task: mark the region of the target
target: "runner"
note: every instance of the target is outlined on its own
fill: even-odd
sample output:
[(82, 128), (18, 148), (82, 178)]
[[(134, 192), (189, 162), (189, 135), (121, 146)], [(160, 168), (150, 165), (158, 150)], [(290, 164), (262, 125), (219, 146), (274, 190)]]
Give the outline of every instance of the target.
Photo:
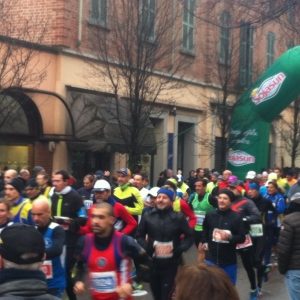
[(138, 223), (138, 216), (141, 215), (144, 207), (144, 203), (140, 193), (137, 188), (133, 187), (129, 180), (131, 177), (131, 172), (128, 168), (124, 168), (117, 171), (118, 175), (118, 182), (119, 186), (118, 187), (114, 189), (112, 197), (118, 202), (122, 204)]
[[(260, 231), (260, 223), (256, 229), (256, 234), (253, 230), (251, 234), (253, 244), (254, 260), (254, 266), (257, 270), (257, 285), (259, 289), (258, 297), (261, 297), (263, 295), (262, 288), (262, 282), (265, 275), (265, 281), (268, 281), (270, 273), (274, 266), (269, 264), (264, 266), (263, 262), (266, 246), (266, 240), (270, 229), (276, 221), (278, 214), (276, 209), (273, 205), (271, 201), (262, 197), (259, 193), (260, 186), (258, 182), (253, 182), (249, 184), (248, 197), (254, 202), (260, 213), (262, 218), (262, 226)], [(270, 220), (268, 217), (268, 211), (272, 212), (272, 217)]]
[(192, 209), (188, 203), (179, 196), (181, 193), (182, 195), (181, 190), (177, 188), (177, 178), (171, 178), (166, 181), (166, 182), (164, 187), (173, 189), (176, 193), (175, 202), (174, 200), (173, 207), (174, 211), (183, 213), (189, 221), (189, 224), (192, 229), (194, 229), (197, 221), (197, 219)]
[(77, 300), (76, 296), (73, 292), (73, 284), (71, 275), (75, 262), (74, 253), (77, 241), (80, 235), (70, 229), (76, 226), (85, 224), (86, 220), (86, 214), (83, 201), (80, 195), (69, 186), (69, 173), (63, 170), (60, 170), (53, 173), (52, 181), (54, 188), (54, 193), (51, 198), (52, 200), (51, 213), (54, 219), (54, 222), (61, 224), (66, 231), (66, 245), (67, 249), (66, 258), (66, 271), (67, 285), (66, 289), (69, 299), (70, 300)]
[(254, 258), (252, 242), (251, 238), (249, 234), (251, 224), (261, 224), (262, 222), (261, 216), (256, 206), (252, 200), (248, 199), (242, 195), (243, 189), (243, 182), (239, 181), (236, 181), (229, 184), (230, 190), (234, 193), (235, 197), (231, 207), (233, 211), (240, 213), (243, 218), (243, 222), (247, 236), (246, 237), (246, 241), (243, 245), (237, 246), (238, 251), (241, 256), (242, 261), (250, 282), (250, 289), (251, 287), (250, 296), (250, 300), (256, 300), (260, 291), (256, 285), (256, 280), (254, 268)]
[(194, 232), (195, 244), (197, 248), (201, 242), (202, 238), (203, 228), (203, 222), (205, 218), (206, 213), (211, 210), (218, 208), (218, 202), (217, 198), (211, 195), (210, 193), (206, 192), (207, 182), (205, 179), (198, 179), (195, 183), (195, 187), (196, 193), (192, 194), (190, 198), (189, 197), (189, 202), (197, 218), (197, 222), (194, 228)]
[[(275, 181), (271, 181), (268, 183), (267, 190), (267, 194), (264, 195), (264, 198), (269, 199), (272, 203), (273, 205), (276, 209), (279, 216), (278, 216), (276, 220), (270, 228), (268, 232), (267, 240), (267, 244), (265, 254), (265, 264), (269, 264), (270, 263), (272, 248), (273, 247), (274, 252), (275, 256), (275, 260), (276, 260), (278, 256), (277, 251), (277, 246), (280, 229), (282, 223), (281, 220), (282, 215), (284, 211), (284, 207), (285, 203), (283, 194), (280, 193), (278, 187), (277, 183)], [(268, 220), (271, 220), (273, 218), (272, 211), (268, 211)]]
[(12, 221), (15, 223), (21, 223), (30, 225), (34, 225), (34, 222), (31, 215), (31, 207), (32, 207), (29, 201), (21, 195), (22, 193), (22, 184), (19, 179), (15, 178), (16, 179), (9, 180), (5, 186), (5, 191), (6, 199), (11, 203), (12, 207), (11, 206)]
[(48, 293), (59, 298), (61, 298), (64, 290), (66, 286), (66, 278), (65, 261), (66, 257), (65, 232), (63, 228), (56, 223), (51, 221), (51, 211), (49, 203), (47, 199), (40, 199), (34, 201), (32, 207), (32, 216), (36, 226), (38, 230), (44, 238), (45, 244), (45, 253), (46, 255), (45, 260), (43, 263), (43, 270), (46, 276), (47, 280), (48, 289)]
[[(130, 213), (126, 209), (123, 205), (115, 201), (111, 196), (111, 186), (106, 180), (102, 179), (101, 180), (97, 180), (92, 191), (94, 193), (95, 197), (97, 203), (101, 203), (104, 202), (108, 203), (113, 207), (115, 220), (114, 229), (119, 232), (129, 235), (136, 229), (137, 223)], [(92, 226), (91, 220), (92, 222), (91, 214), (92, 208), (96, 207), (97, 204), (93, 204), (88, 211), (88, 219), (86, 225), (76, 229), (79, 234), (83, 234), (92, 233)]]
[[(171, 299), (174, 288), (174, 282), (178, 267), (182, 261), (182, 253), (190, 248), (193, 242), (193, 233), (186, 220), (185, 215), (173, 211), (172, 205), (176, 195), (173, 189), (163, 186), (158, 192), (156, 208), (143, 216), (137, 230), (137, 241), (147, 252), (150, 257), (153, 257), (153, 265), (150, 269), (150, 287), (155, 300), (167, 300)], [(185, 237), (181, 238), (182, 234)]]
[(131, 237), (115, 231), (113, 227), (114, 222), (113, 207), (109, 204), (104, 202), (96, 204), (92, 209), (91, 218), (92, 216), (92, 228), (94, 233), (84, 236), (78, 241), (76, 253), (77, 261), (77, 273), (75, 279), (74, 292), (79, 295), (85, 291), (85, 286), (83, 282), (85, 273), (84, 262), (86, 262), (88, 267), (88, 274), (90, 281), (90, 287), (93, 300), (116, 300), (121, 299), (131, 300), (133, 299), (131, 295), (133, 290), (129, 276), (131, 264), (130, 257), (143, 263), (148, 264), (150, 260), (146, 253)]
[(12, 225), (14, 223), (9, 220), (9, 216), (11, 207), (11, 205), (8, 200), (4, 198), (0, 198), (0, 234), (2, 230), (8, 226)]
[(225, 271), (234, 285), (236, 284), (237, 268), (236, 245), (245, 242), (245, 229), (244, 229), (242, 217), (231, 209), (231, 205), (234, 199), (234, 195), (229, 189), (222, 189), (218, 198), (218, 209), (207, 212), (203, 224), (203, 233), (202, 238), (203, 248), (206, 252), (206, 263), (216, 265)]
[(84, 177), (83, 182), (84, 186), (78, 190), (77, 191), (78, 194), (83, 198), (86, 209), (89, 209), (92, 204), (96, 202), (93, 191), (92, 192), (95, 181), (95, 176), (90, 174), (89, 174)]

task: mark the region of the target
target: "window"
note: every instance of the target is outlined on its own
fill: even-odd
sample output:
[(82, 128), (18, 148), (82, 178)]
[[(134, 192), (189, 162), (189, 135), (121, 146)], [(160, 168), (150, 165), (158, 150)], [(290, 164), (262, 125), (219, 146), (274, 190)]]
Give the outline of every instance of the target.
[(183, 39), (182, 37), (183, 42), (182, 46), (184, 50), (188, 51), (189, 52), (193, 52), (194, 50), (194, 19), (195, 1), (193, 0), (185, 0), (184, 4), (183, 21)]
[(287, 49), (290, 49), (296, 46), (295, 45), (293, 42), (288, 42), (287, 47)]
[(287, 15), (288, 21), (290, 24), (294, 24), (295, 20), (295, 4), (296, 6), (295, 0), (288, 0), (288, 10)]
[(273, 13), (275, 12), (276, 0), (269, 0), (267, 1), (268, 3), (268, 11), (269, 13)]
[(240, 86), (245, 87), (250, 86), (252, 82), (253, 68), (253, 42), (254, 30), (250, 23), (248, 23), (242, 22), (240, 30)]
[(107, 24), (107, 5), (108, 0), (91, 0), (91, 23), (98, 25), (105, 26), (106, 28)]
[(229, 13), (224, 11), (221, 15), (221, 19), (220, 36), (220, 47), (219, 62), (222, 63), (228, 64), (230, 60), (229, 54), (230, 42), (230, 15)]
[(275, 35), (273, 33), (269, 32), (267, 36), (267, 68), (268, 68), (273, 64), (274, 60), (274, 53), (275, 39)]
[(224, 170), (224, 162), (222, 156), (222, 150), (224, 147), (224, 145), (227, 145), (227, 140), (225, 137), (225, 142), (224, 140), (223, 142), (221, 137), (215, 137), (215, 147), (214, 154), (215, 158), (214, 161), (214, 166), (216, 170)]
[(142, 0), (142, 33), (144, 37), (148, 40), (153, 40), (155, 37), (155, 25), (156, 9), (156, 5), (155, 0)]

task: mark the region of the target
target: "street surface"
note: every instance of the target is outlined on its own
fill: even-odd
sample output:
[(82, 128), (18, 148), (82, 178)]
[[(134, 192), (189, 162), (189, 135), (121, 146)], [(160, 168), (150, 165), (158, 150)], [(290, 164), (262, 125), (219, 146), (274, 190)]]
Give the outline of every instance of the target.
[[(271, 280), (268, 282), (263, 284), (263, 288), (264, 296), (259, 299), (266, 300), (270, 299), (275, 300), (289, 300), (285, 285), (284, 278), (278, 271), (276, 267), (273, 272)], [(240, 259), (238, 259), (238, 273), (237, 284), (236, 286), (240, 296), (240, 300), (249, 300), (250, 286), (246, 273), (244, 270)], [(191, 263), (191, 264), (196, 262), (197, 254), (196, 247), (193, 245), (189, 251), (184, 255), (185, 261), (187, 263)], [(148, 291), (148, 295), (143, 296), (139, 297), (135, 297), (135, 300), (153, 300), (149, 286), (146, 284), (144, 284), (144, 289)], [(78, 298), (78, 300), (90, 300), (88, 293)]]

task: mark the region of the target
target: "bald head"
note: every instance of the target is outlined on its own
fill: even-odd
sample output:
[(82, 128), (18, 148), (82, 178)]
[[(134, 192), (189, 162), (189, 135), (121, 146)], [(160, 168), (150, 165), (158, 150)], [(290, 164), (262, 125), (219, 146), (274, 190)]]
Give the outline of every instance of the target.
[(26, 169), (21, 169), (19, 175), (20, 173), (20, 177), (21, 177), (26, 181), (30, 178), (30, 174), (28, 170)]
[(228, 180), (229, 176), (233, 175), (231, 174), (233, 173), (229, 170), (224, 170), (223, 173), (223, 180), (226, 181)]
[(50, 223), (51, 219), (51, 211), (49, 201), (45, 199), (39, 199), (32, 202), (32, 209), (31, 211), (33, 220), (34, 220), (36, 226), (39, 227), (45, 227)]
[(109, 216), (114, 216), (114, 211), (113, 206), (106, 202), (99, 202), (101, 203), (97, 203), (95, 207), (95, 208), (100, 209), (106, 209)]
[(17, 178), (18, 174), (16, 170), (10, 169), (6, 171), (5, 170), (4, 177), (4, 183), (7, 184), (9, 180), (16, 178)]

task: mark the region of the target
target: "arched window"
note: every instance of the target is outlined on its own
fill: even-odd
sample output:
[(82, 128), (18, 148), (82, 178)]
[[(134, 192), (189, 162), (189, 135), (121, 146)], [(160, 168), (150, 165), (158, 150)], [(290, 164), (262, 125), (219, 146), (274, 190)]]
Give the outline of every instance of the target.
[(0, 94), (0, 135), (5, 136), (23, 136), (40, 137), (43, 131), (43, 127), (41, 118), (40, 114), (36, 105), (26, 94), (20, 93), (9, 92)]

